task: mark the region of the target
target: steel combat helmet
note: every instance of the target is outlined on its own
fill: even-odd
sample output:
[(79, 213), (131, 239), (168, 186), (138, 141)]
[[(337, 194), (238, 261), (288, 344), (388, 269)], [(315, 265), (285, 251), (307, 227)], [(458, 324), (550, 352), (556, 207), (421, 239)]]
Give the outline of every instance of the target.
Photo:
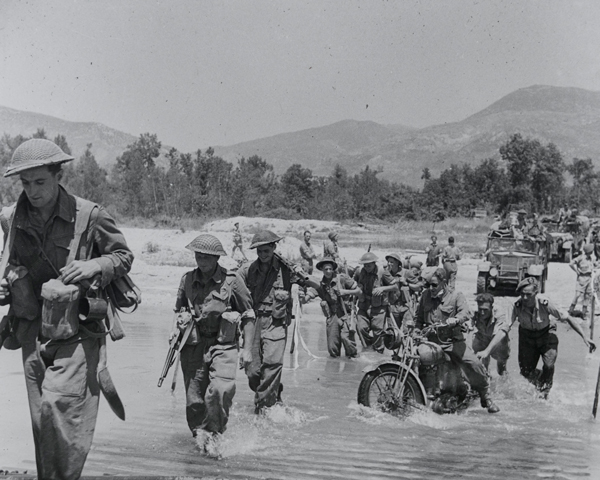
[(208, 234), (201, 234), (189, 243), (185, 248), (194, 252), (210, 255), (221, 256), (227, 256), (227, 254), (218, 238), (212, 235)]
[(252, 249), (256, 248), (260, 246), (278, 242), (283, 239), (271, 231), (269, 230), (262, 230), (255, 234), (252, 239), (251, 244), (249, 248)]
[(324, 257), (323, 259), (319, 261), (316, 265), (317, 270), (322, 270), (325, 265), (327, 264), (331, 264), (334, 270), (337, 270), (338, 266), (338, 265), (332, 257)]
[(74, 160), (74, 157), (65, 153), (60, 147), (50, 140), (37, 138), (28, 140), (21, 144), (14, 152), (10, 163), (3, 177), (13, 176), (24, 171), (40, 167), (60, 164)]
[(361, 256), (358, 262), (360, 264), (366, 264), (375, 262), (379, 259), (378, 258), (375, 254), (371, 252), (367, 252)]

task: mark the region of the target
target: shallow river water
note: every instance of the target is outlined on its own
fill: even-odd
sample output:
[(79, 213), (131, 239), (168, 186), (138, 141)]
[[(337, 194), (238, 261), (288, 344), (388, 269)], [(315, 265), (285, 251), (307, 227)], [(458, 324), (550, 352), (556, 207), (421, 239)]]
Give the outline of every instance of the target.
[[(301, 321), (301, 333), (314, 358), (301, 348), (297, 368), (291, 368), (291, 356), (286, 354), (286, 366), (283, 375), (285, 407), (275, 407), (264, 418), (253, 415), (252, 395), (243, 372), (239, 372), (235, 399), (223, 445), (223, 460), (216, 461), (200, 454), (185, 423), (185, 399), (181, 373), (175, 394), (170, 394), (171, 372), (161, 389), (156, 386), (167, 349), (166, 341), (171, 317), (171, 305), (149, 302), (125, 319), (127, 338), (109, 346), (109, 367), (128, 414), (125, 423), (115, 418), (103, 398), (93, 445), (84, 472), (85, 477), (113, 475), (139, 476), (180, 476), (230, 479), (372, 479), (463, 479), (576, 479), (583, 478), (600, 479), (600, 427), (591, 414), (600, 354), (588, 355), (580, 338), (567, 325), (559, 324), (560, 347), (554, 386), (548, 401), (538, 399), (533, 388), (518, 375), (516, 356), (517, 346), (516, 328), (511, 331), (512, 350), (507, 378), (498, 379), (493, 365), (492, 395), (502, 412), (491, 416), (476, 403), (461, 414), (440, 416), (428, 410), (403, 421), (358, 405), (355, 398), (364, 367), (380, 356), (366, 352), (358, 360), (330, 359), (326, 352), (324, 322), (317, 302), (307, 305)], [(0, 469), (34, 472), (35, 462), (19, 352), (0, 351)], [(566, 265), (551, 264), (548, 294), (566, 308), (575, 282)], [(475, 265), (465, 265), (460, 269), (458, 286), (473, 300)], [(514, 297), (498, 297), (497, 301), (507, 310)]]

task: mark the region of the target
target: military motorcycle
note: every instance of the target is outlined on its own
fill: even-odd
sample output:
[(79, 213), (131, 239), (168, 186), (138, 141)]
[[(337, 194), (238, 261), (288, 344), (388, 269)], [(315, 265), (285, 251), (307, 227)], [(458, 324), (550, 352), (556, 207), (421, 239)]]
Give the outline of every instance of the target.
[(439, 345), (427, 340), (427, 336), (437, 330), (441, 326), (429, 326), (420, 331), (410, 328), (402, 332), (396, 328), (388, 328), (384, 335), (385, 347), (392, 351), (392, 358), (382, 360), (365, 368), (363, 377), (358, 390), (358, 403), (370, 407), (401, 417), (409, 416), (413, 412), (430, 408), (438, 414), (457, 413), (467, 408), (478, 395), (470, 390), (469, 384), (459, 367), (453, 364), (448, 356)]

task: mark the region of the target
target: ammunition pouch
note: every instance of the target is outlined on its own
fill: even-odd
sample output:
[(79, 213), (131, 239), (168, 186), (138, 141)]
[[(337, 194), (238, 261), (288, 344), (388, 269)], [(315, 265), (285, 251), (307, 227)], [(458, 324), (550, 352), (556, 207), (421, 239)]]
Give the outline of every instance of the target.
[(288, 308), (289, 303), (291, 298), (290, 294), (291, 293), (284, 289), (274, 289), (273, 296), (273, 300), (271, 316), (275, 319), (282, 319), (287, 316)]
[(33, 289), (33, 285), (27, 267), (21, 266), (16, 267), (11, 265), (7, 269), (7, 273), (6, 278), (9, 285), (12, 311), (15, 317), (26, 320), (32, 321), (40, 316), (40, 307)]
[(238, 337), (238, 327), (241, 321), (241, 313), (230, 311), (226, 311), (221, 316), (219, 326), (219, 330), (217, 338), (217, 343), (223, 345), (235, 343)]
[(55, 340), (65, 340), (77, 334), (79, 330), (79, 304), (81, 296), (81, 291), (79, 286), (75, 285), (64, 285), (59, 279), (52, 279), (42, 285), (41, 295), (43, 300), (42, 311), (42, 319), (41, 332), (42, 336)]

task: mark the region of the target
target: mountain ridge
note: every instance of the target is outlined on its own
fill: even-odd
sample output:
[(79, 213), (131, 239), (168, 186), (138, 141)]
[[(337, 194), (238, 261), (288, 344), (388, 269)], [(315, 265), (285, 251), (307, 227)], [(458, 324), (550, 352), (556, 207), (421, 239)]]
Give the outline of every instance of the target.
[[(600, 166), (600, 93), (574, 87), (556, 87), (544, 85), (534, 85), (513, 91), (481, 110), (460, 121), (420, 128), (394, 124), (383, 125), (373, 121), (343, 120), (328, 125), (279, 134), (226, 146), (213, 146), (216, 154), (235, 164), (239, 158), (258, 155), (273, 165), (276, 173), (281, 174), (292, 164), (299, 164), (312, 170), (315, 175), (330, 175), (335, 165), (340, 164), (352, 175), (367, 166), (376, 169), (382, 168), (385, 178), (415, 186), (421, 185), (422, 170), (427, 167), (435, 176), (455, 162), (475, 165), (487, 158), (499, 158), (499, 148), (515, 133), (539, 140), (542, 144), (554, 143), (562, 153), (565, 162), (570, 163), (573, 158), (591, 158), (596, 166)], [(13, 135), (31, 135), (39, 128), (44, 128), (49, 138), (64, 134), (76, 157), (82, 155), (88, 142), (93, 144), (92, 151), (101, 166), (109, 168), (126, 147), (139, 138), (95, 122), (71, 122), (48, 116), (0, 106), (0, 131)]]

